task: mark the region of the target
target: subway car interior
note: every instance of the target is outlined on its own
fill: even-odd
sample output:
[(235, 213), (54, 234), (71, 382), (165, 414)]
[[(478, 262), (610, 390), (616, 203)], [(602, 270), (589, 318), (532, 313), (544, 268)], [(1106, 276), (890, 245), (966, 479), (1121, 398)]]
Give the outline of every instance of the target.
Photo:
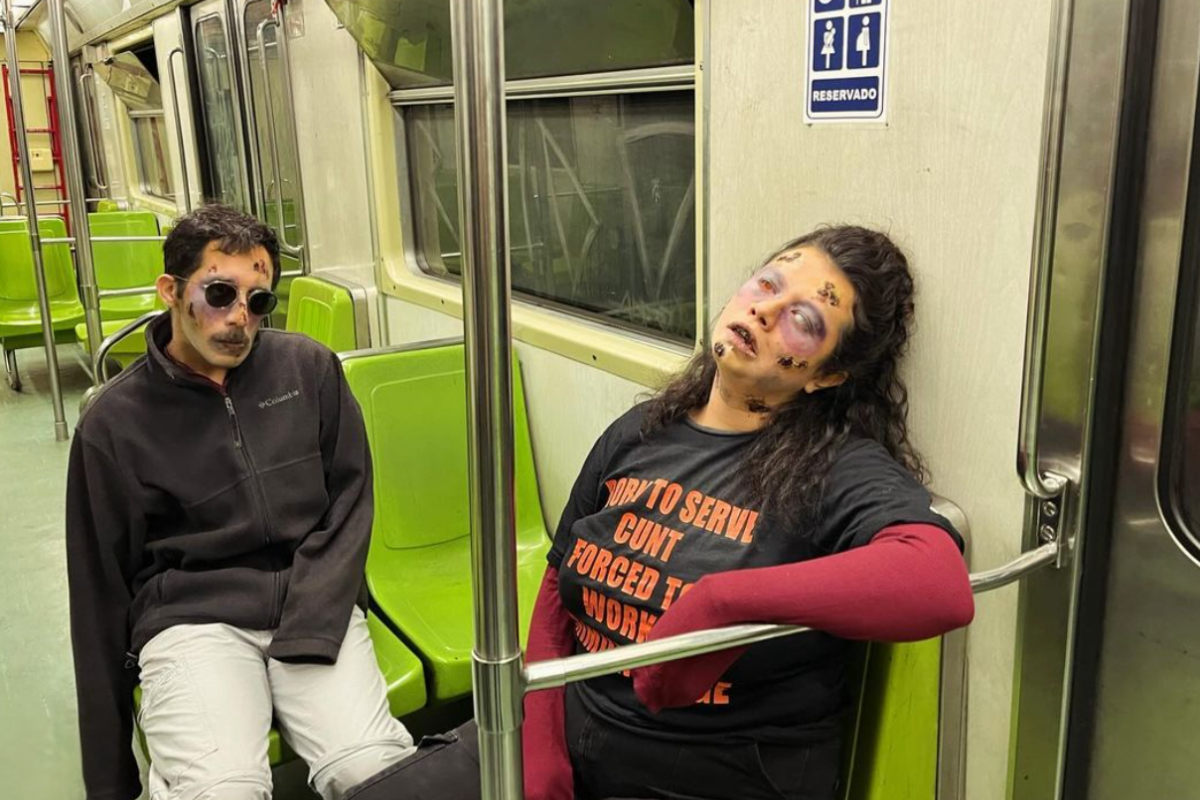
[[(68, 469), (79, 421), (147, 362), (155, 321), (173, 314), (155, 284), (164, 272), (164, 243), (183, 217), (215, 202), (256, 218), (278, 241), (273, 305), (261, 327), (308, 335), (330, 351), (362, 416), (373, 467), (374, 518), (365, 555), (365, 618), (391, 713), (417, 738), (474, 722), (479, 734), (480, 792), (488, 800), (522, 797), (522, 707), (529, 697), (659, 662), (773, 639), (777, 649), (811, 634), (765, 618), (651, 641), (620, 610), (576, 626), (575, 654), (537, 661), (522, 656), (555, 533), (596, 439), (702, 353), (757, 355), (752, 334), (725, 346), (715, 321), (781, 243), (831, 224), (879, 230), (906, 252), (916, 287), (914, 332), (900, 369), (907, 391), (907, 439), (923, 457), (933, 512), (961, 534), (976, 609), (971, 624), (921, 641), (855, 643), (846, 674), (837, 800), (1103, 800), (1200, 798), (1200, 626), (1200, 417), (1200, 0), (1018, 0), (993, 4), (873, 0), (0, 0), (5, 108), (0, 139), (0, 521), (0, 797), (24, 800), (113, 800), (85, 783), (72, 618), (81, 610), (68, 577)], [(317, 798), (303, 761), (276, 724), (268, 742), (275, 798)], [(686, 529), (748, 539), (758, 514), (707, 496)], [(147, 800), (182, 797), (147, 778), (154, 761), (136, 725), (129, 738)], [(647, 573), (627, 566), (626, 595), (641, 593)], [(718, 712), (728, 684), (716, 683), (700, 700)], [(302, 390), (284, 386), (258, 408), (291, 402)], [(112, 461), (111, 473), (136, 477), (139, 465)]]

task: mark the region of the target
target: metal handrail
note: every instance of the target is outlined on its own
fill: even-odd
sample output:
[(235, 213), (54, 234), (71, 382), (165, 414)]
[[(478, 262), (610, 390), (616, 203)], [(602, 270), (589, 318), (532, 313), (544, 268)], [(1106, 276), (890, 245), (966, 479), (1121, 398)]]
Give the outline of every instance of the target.
[[(160, 235), (130, 235), (128, 236), (91, 236), (89, 240), (93, 243), (141, 242), (164, 242), (167, 237)], [(77, 240), (71, 236), (57, 237), (46, 238), (42, 240), (44, 244), (75, 244)]]
[(1051, 61), (1047, 75), (1046, 100), (1043, 117), (1042, 143), (1032, 257), (1025, 346), (1026, 358), (1023, 378), (1017, 466), (1025, 491), (1039, 499), (1052, 499), (1062, 494), (1068, 482), (1063, 476), (1041, 471), (1040, 464), (1039, 426), (1042, 416), (1045, 369), (1045, 355), (1051, 293), (1053, 255), (1060, 179), (1060, 165), (1064, 139), (1066, 100), (1071, 42), (1070, 37), (1074, 0), (1059, 0), (1054, 25)]
[(84, 121), (87, 129), (87, 139), (92, 156), (90, 164), (92, 184), (101, 191), (109, 191), (109, 183), (100, 179), (100, 173), (98, 166), (101, 161), (101, 149), (96, 138), (90, 106), (88, 101), (89, 93), (85, 87), (85, 81), (90, 79), (94, 87), (95, 79), (95, 74), (89, 71), (81, 71), (77, 79), (82, 101), (80, 105), (83, 110)]
[[(287, 241), (287, 229), (284, 212), (284, 201), (282, 167), (277, 139), (278, 135), (275, 118), (268, 59), (266, 53), (265, 30), (269, 27), (275, 28), (277, 40), (284, 35), (277, 22), (269, 18), (259, 23), (256, 29), (256, 41), (258, 45), (258, 56), (263, 72), (264, 102), (268, 129), (269, 149), (275, 177), (267, 186), (275, 188), (274, 196), (276, 201), (275, 214), (279, 233), (281, 250), (295, 257), (302, 255), (302, 249)], [(281, 70), (287, 70), (286, 65), (281, 65)]]
[[(610, 650), (536, 662), (526, 665), (523, 671), (525, 692), (529, 692), (558, 687), (569, 683), (645, 666), (769, 640), (813, 630), (804, 626), (769, 624), (744, 624), (704, 630), (668, 637), (655, 641), (626, 645)], [(1059, 544), (1052, 542), (1026, 553), (1001, 567), (970, 575), (972, 592), (978, 594), (1001, 588), (1057, 561)]]
[(186, 55), (181, 47), (175, 47), (167, 55), (168, 77), (171, 87), (172, 102), (177, 141), (180, 153), (180, 162), (185, 211), (190, 214), (192, 207), (187, 152), (184, 142), (184, 135), (181, 114), (178, 83), (176, 77), (174, 56), (182, 56), (186, 67)]
[[(286, 106), (292, 118), (286, 128), (292, 144), (292, 151), (297, 157), (296, 166), (298, 179), (300, 168), (299, 157), (300, 149), (294, 118), (295, 114), (295, 96), (290, 67), (290, 48), (286, 22), (287, 8), (286, 4), (280, 4), (277, 11), (278, 17), (281, 22), (277, 31), (277, 42)], [(283, 244), (292, 249), (291, 255), (301, 259), (302, 269), (308, 269), (304, 254), (306, 233), (307, 235), (304, 198), (302, 190), (295, 193), (296, 222), (302, 240), (296, 245), (286, 241), (286, 227), (281, 234), (285, 240)], [(277, 177), (284, 183), (290, 182), (281, 172), (277, 172)], [(280, 192), (284, 191), (281, 185)]]
[(159, 310), (145, 313), (139, 317), (123, 326), (115, 332), (103, 340), (97, 350), (97, 358), (100, 365), (100, 371), (102, 382), (107, 383), (110, 379), (106, 357), (113, 347), (120, 341), (130, 334), (149, 323), (162, 314), (167, 312)]

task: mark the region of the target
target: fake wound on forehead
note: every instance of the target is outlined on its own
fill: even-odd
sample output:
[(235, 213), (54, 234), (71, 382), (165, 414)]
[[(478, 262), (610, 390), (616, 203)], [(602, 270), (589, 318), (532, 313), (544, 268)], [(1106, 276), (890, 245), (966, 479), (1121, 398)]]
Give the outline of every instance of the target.
[(840, 298), (835, 286), (832, 282), (825, 281), (824, 286), (816, 292), (820, 298), (831, 306), (836, 307), (840, 305)]

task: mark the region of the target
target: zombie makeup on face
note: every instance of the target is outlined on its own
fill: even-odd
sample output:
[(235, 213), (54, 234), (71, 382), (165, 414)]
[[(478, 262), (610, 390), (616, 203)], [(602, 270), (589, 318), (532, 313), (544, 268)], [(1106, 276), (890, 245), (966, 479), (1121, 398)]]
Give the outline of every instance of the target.
[(785, 369), (795, 369), (806, 370), (809, 365), (807, 360), (797, 360), (790, 356), (783, 356), (778, 359), (778, 364)]
[(268, 275), (267, 267), (265, 263), (261, 261), (255, 261), (253, 265), (254, 272), (264, 275)]
[(762, 398), (750, 397), (746, 399), (746, 407), (750, 412), (758, 414), (765, 414), (770, 413), (771, 409)]
[(742, 286), (738, 293), (740, 297), (750, 300), (757, 300), (772, 296), (779, 292), (784, 283), (782, 275), (776, 268), (769, 266), (761, 270)]
[(725, 346), (722, 342), (718, 342), (713, 345), (713, 351), (715, 355), (719, 358), (723, 356), (725, 352)]
[(776, 260), (790, 263), (800, 259), (804, 255), (798, 250), (778, 255)]
[(823, 288), (818, 291), (818, 295), (823, 301), (828, 303), (831, 307), (838, 307), (840, 304), (840, 298), (834, 284), (830, 282), (825, 282)]
[(802, 301), (782, 312), (779, 326), (784, 346), (794, 362), (801, 360), (804, 356), (811, 356), (819, 350), (826, 337), (826, 328), (824, 318), (817, 307), (809, 301)]

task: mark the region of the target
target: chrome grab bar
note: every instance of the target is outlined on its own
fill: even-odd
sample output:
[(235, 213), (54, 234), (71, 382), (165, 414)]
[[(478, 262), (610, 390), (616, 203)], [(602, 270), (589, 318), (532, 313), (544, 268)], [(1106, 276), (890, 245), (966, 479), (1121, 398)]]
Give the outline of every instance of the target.
[[(778, 638), (811, 630), (802, 626), (766, 624), (745, 624), (692, 632), (655, 641), (626, 645), (610, 650), (536, 662), (524, 665), (524, 692), (537, 691), (635, 668)], [(1059, 553), (1059, 543), (1050, 542), (1022, 555), (1001, 567), (970, 575), (972, 592), (979, 594), (1002, 587), (1057, 561)]]
[(95, 75), (90, 71), (81, 71), (77, 77), (81, 99), (80, 105), (83, 112), (84, 124), (87, 130), (87, 140), (91, 154), (91, 179), (94, 186), (101, 191), (107, 191), (109, 187), (108, 183), (101, 180), (99, 166), (102, 160), (100, 147), (97, 139), (91, 105), (88, 98), (94, 98), (94, 92), (89, 92), (86, 87), (85, 82), (90, 79), (94, 87)]
[(3, 216), (4, 212), (4, 199), (7, 198), (12, 201), (12, 204), (19, 214), (22, 207), (21, 202), (17, 200), (15, 196), (7, 192), (0, 192), (0, 216)]
[(106, 384), (109, 380), (108, 369), (105, 360), (108, 354), (115, 345), (127, 336), (150, 322), (166, 311), (150, 311), (123, 326), (111, 335), (105, 338), (98, 349), (97, 358), (100, 367), (102, 382)]
[[(166, 240), (166, 236), (158, 235), (131, 235), (127, 236), (98, 236), (90, 237), (90, 241), (94, 243), (98, 242), (103, 243), (126, 242), (162, 242)], [(71, 236), (61, 237), (45, 238), (41, 240), (45, 244), (76, 244), (76, 238)]]
[(173, 111), (178, 146), (180, 153), (180, 164), (182, 177), (185, 213), (190, 213), (192, 209), (192, 203), (186, 151), (181, 115), (181, 106), (179, 98), (179, 85), (176, 78), (175, 65), (175, 56), (179, 55), (183, 59), (186, 67), (186, 55), (181, 47), (174, 47), (167, 56), (168, 78), (171, 88)]
[(281, 174), (281, 165), (278, 147), (273, 95), (269, 71), (269, 64), (266, 52), (265, 31), (267, 27), (273, 27), (276, 32), (277, 42), (282, 33), (277, 23), (271, 19), (265, 19), (257, 25), (256, 34), (259, 60), (263, 71), (264, 103), (268, 126), (269, 148), (275, 177), (268, 186), (275, 187), (276, 217), (281, 246), (286, 244), (286, 229), (283, 202), (282, 181), (278, 180)]
[(133, 297), (157, 293), (157, 286), (147, 286), (145, 287), (131, 287), (120, 289), (107, 289), (99, 290), (98, 295), (101, 299), (124, 297)]
[[(292, 145), (292, 152), (296, 155), (298, 171), (300, 150), (295, 123), (295, 97), (290, 68), (290, 48), (286, 22), (287, 8), (286, 4), (280, 4), (277, 11), (279, 20), (285, 23), (278, 26), (277, 40), (281, 74), (283, 78), (283, 83), (286, 106), (291, 116), (287, 129)], [(295, 193), (296, 209), (296, 222), (301, 238), (299, 243), (284, 242), (291, 250), (290, 254), (303, 260), (305, 225), (304, 202), (302, 190)], [(291, 183), (281, 172), (278, 176), (283, 183)], [(286, 231), (283, 235), (286, 240)]]
[(1040, 470), (1039, 424), (1042, 418), (1047, 334), (1051, 293), (1053, 255), (1060, 179), (1060, 164), (1063, 147), (1073, 0), (1060, 0), (1054, 30), (1056, 42), (1054, 57), (1047, 74), (1046, 105), (1044, 109), (1038, 192), (1033, 238), (1025, 349), (1026, 357), (1022, 388), (1017, 467), (1025, 490), (1038, 499), (1053, 500), (1063, 495), (1069, 481), (1063, 476)]

